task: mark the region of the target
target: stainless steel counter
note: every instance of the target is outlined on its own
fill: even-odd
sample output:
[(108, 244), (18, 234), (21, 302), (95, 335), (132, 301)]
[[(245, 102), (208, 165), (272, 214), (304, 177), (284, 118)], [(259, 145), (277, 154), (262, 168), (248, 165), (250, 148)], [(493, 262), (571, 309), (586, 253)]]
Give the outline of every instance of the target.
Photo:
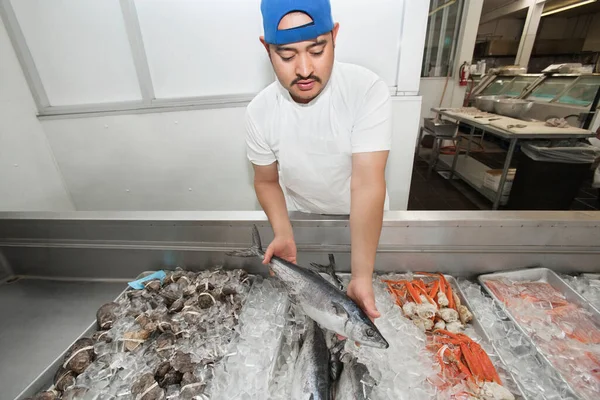
[[(227, 258), (224, 251), (248, 247), (250, 243), (250, 229), (253, 223), (258, 226), (265, 244), (272, 240), (272, 231), (263, 212), (76, 212), (71, 213), (0, 213), (0, 275), (20, 275), (26, 277), (13, 283), (0, 285), (0, 383), (3, 398), (12, 399), (51, 364), (94, 320), (97, 308), (116, 297), (125, 287), (125, 281), (133, 278), (143, 271), (181, 266), (194, 271), (221, 265), (246, 268), (251, 272), (267, 272), (258, 259)], [(541, 266), (564, 272), (600, 272), (600, 212), (387, 212), (385, 216), (376, 265), (378, 272), (439, 271), (455, 276), (474, 277), (482, 273), (502, 271), (530, 266)], [(299, 252), (299, 263), (326, 262), (328, 253), (335, 253), (339, 273), (350, 271), (350, 241), (349, 222), (347, 216), (325, 216), (292, 214), (291, 219)], [(106, 282), (101, 279), (123, 279), (123, 282)], [(31, 279), (36, 276), (44, 276), (51, 279)], [(78, 278), (78, 282), (57, 279)]]
[(0, 330), (0, 388), (2, 388), (2, 399), (13, 399), (42, 373), (83, 332), (95, 321), (95, 313), (101, 305), (114, 299), (126, 288), (126, 282), (102, 282), (66, 281), (31, 279), (24, 278), (11, 283), (0, 284), (0, 320), (2, 324)]
[[(92, 278), (131, 278), (143, 271), (182, 266), (191, 269), (203, 269), (217, 265), (246, 268), (253, 272), (266, 271), (258, 260), (226, 257), (224, 251), (249, 247), (251, 225), (257, 223), (265, 244), (272, 240), (272, 231), (263, 212), (90, 212), (69, 213), (0, 213), (0, 252), (4, 257), (5, 269), (17, 275)], [(383, 272), (412, 270), (441, 271), (457, 276), (474, 276), (483, 273), (535, 265), (562, 271), (598, 271), (600, 267), (600, 212), (482, 212), (460, 211), (420, 212), (386, 212), (375, 269)], [(348, 218), (344, 216), (324, 216), (292, 214), (291, 218), (299, 253), (299, 263), (327, 262), (327, 253), (334, 253), (341, 273), (350, 270), (350, 235)]]

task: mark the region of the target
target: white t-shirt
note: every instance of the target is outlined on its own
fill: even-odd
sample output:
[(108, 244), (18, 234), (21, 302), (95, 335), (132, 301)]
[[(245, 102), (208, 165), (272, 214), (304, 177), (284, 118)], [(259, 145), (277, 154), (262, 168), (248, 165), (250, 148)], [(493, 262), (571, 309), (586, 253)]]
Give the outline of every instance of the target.
[[(335, 62), (330, 81), (318, 97), (308, 104), (296, 103), (285, 88), (277, 80), (258, 94), (248, 106), (246, 114), (247, 144), (247, 158), (255, 165), (269, 165), (277, 161), (279, 166), (280, 183), (284, 192), (288, 209), (311, 213), (328, 214), (350, 214), (350, 187), (352, 167), (352, 153), (358, 153), (390, 150), (392, 133), (391, 97), (388, 86), (375, 74), (367, 69), (357, 65)], [(387, 194), (385, 209), (390, 208)]]

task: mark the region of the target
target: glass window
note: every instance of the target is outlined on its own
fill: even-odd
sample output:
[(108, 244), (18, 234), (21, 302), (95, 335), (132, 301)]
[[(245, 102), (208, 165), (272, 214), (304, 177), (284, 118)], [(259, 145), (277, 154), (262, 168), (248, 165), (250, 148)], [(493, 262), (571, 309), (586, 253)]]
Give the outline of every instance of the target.
[(505, 95), (511, 97), (517, 97), (521, 95), (529, 85), (535, 81), (538, 78), (534, 76), (518, 76), (508, 84), (506, 86), (499, 94)]
[(487, 88), (483, 90), (482, 95), (495, 95), (499, 94), (506, 88), (510, 85), (515, 78), (513, 77), (497, 77)]
[(559, 94), (569, 85), (574, 81), (575, 77), (553, 77), (547, 79), (541, 84), (533, 90), (531, 94), (526, 99), (535, 100), (541, 102), (549, 102), (553, 99)]
[(460, 0), (450, 4), (447, 0), (430, 0), (430, 14), (428, 18), (428, 22), (422, 70), (422, 77), (444, 77), (452, 73), (452, 69), (462, 14), (462, 10), (464, 1)]
[(587, 77), (582, 77), (557, 100), (558, 103), (569, 104), (586, 107), (590, 106), (600, 86), (600, 76), (589, 76)]

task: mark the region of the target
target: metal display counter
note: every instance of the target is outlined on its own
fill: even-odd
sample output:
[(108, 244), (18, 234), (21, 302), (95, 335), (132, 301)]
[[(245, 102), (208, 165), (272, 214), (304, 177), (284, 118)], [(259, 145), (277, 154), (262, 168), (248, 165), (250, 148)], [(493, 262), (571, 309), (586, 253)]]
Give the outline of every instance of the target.
[[(453, 113), (449, 113), (447, 109), (436, 108), (432, 108), (431, 111), (448, 118), (467, 125), (470, 127), (469, 139), (466, 153), (461, 161), (465, 163), (469, 163), (469, 158), (470, 148), (477, 128), (485, 134), (487, 133), (501, 138), (509, 142), (509, 146), (503, 167), (499, 188), (495, 193), (484, 189), (481, 184), (483, 182), (476, 182), (468, 177), (464, 174), (457, 171), (457, 165), (460, 157), (460, 151), (456, 151), (451, 163), (450, 180), (455, 175), (460, 178), (491, 201), (493, 203), (492, 210), (498, 210), (504, 191), (504, 187), (507, 180), (508, 173), (517, 145), (520, 140), (532, 140), (530, 139), (543, 140), (577, 139), (593, 137), (595, 134), (590, 131), (586, 133), (515, 133), (490, 125), (486, 125), (475, 122), (471, 119), (463, 118)], [(478, 171), (484, 173), (486, 170)]]
[[(218, 265), (234, 268), (243, 267), (254, 273), (267, 272), (258, 259), (227, 258), (224, 251), (249, 247), (251, 226), (256, 223), (266, 244), (273, 236), (265, 214), (261, 212), (77, 212), (72, 213), (0, 213), (0, 294), (2, 325), (0, 329), (0, 385), (3, 389), (2, 398), (13, 399), (37, 376), (44, 373), (63, 351), (94, 322), (95, 311), (100, 305), (113, 299), (125, 288), (125, 283), (143, 271), (181, 267), (192, 270), (202, 270)], [(600, 213), (586, 212), (387, 212), (385, 217), (376, 266), (376, 272), (439, 271), (456, 276), (473, 278), (480, 274), (539, 265), (560, 272), (600, 272)], [(348, 217), (317, 216), (294, 213), (291, 217), (297, 243), (299, 264), (326, 263), (328, 253), (334, 253), (340, 273), (350, 271), (350, 235)]]

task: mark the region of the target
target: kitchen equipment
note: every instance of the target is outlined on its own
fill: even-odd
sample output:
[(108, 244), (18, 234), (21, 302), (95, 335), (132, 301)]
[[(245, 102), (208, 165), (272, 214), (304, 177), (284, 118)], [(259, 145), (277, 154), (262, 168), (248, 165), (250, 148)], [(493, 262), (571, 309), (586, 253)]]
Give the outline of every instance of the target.
[(518, 118), (523, 118), (528, 111), (533, 107), (533, 103), (525, 100), (507, 98), (509, 99), (498, 99), (494, 100), (494, 109), (497, 114), (504, 115), (509, 117)]
[(490, 122), (491, 126), (505, 130), (506, 130), (512, 133), (521, 134), (559, 135), (564, 134), (585, 134), (587, 133), (591, 135), (591, 132), (589, 131), (574, 127), (563, 128), (548, 126), (542, 121), (523, 121), (505, 117), (507, 118)]
[(494, 103), (496, 99), (506, 98), (506, 96), (494, 95), (486, 95), (482, 96), (477, 96), (475, 99), (475, 105), (477, 109), (488, 112), (495, 112)]
[(432, 133), (436, 136), (453, 137), (457, 130), (458, 125), (454, 122), (449, 121), (440, 119), (432, 118), (424, 118), (424, 128)]

